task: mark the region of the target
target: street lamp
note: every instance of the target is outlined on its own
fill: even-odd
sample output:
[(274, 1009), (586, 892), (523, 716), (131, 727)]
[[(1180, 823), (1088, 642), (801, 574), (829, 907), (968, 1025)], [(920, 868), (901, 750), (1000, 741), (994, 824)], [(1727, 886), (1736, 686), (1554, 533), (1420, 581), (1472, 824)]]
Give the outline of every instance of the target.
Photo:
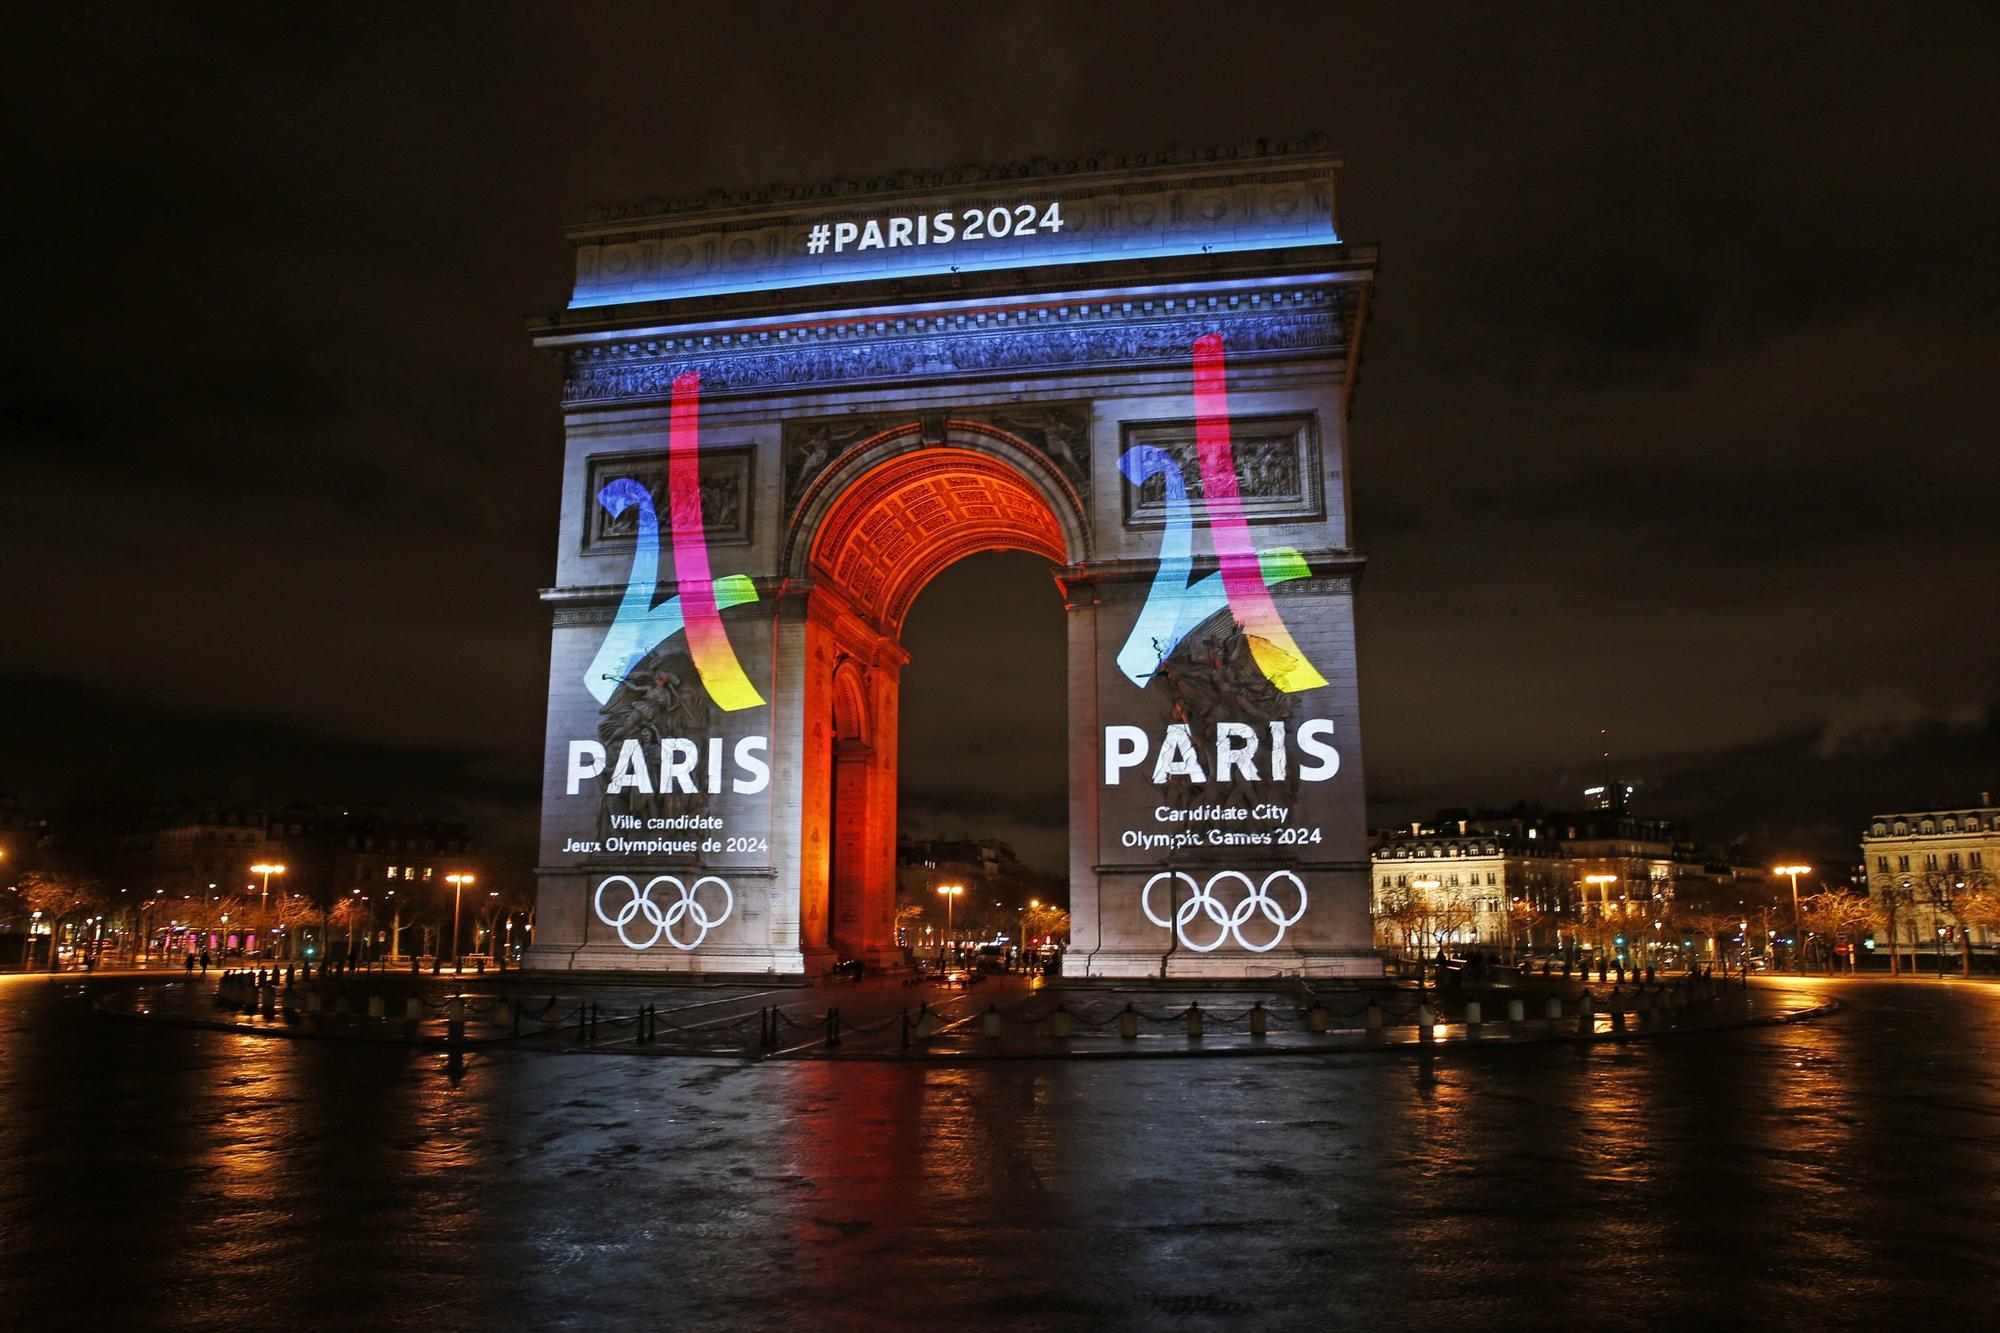
[(1803, 939), (1798, 892), (1798, 875), (1811, 873), (1812, 866), (1800, 864), (1788, 864), (1774, 867), (1773, 873), (1787, 876), (1790, 881), (1792, 898), (1793, 938), (1792, 944), (1794, 970), (1803, 971), (1800, 962), (1800, 947)]
[[(1594, 873), (1583, 876), (1583, 880), (1587, 885), (1597, 886), (1600, 897), (1600, 910), (1598, 914), (1600, 921), (1608, 915), (1608, 886), (1618, 881), (1618, 875), (1607, 873)], [(1600, 955), (1599, 962), (1601, 972), (1605, 961)], [(1586, 959), (1586, 973), (1588, 964)]]
[(475, 876), (469, 873), (452, 873), (445, 876), (446, 881), (454, 886), (454, 929), (452, 945), (452, 956), (455, 966), (459, 964), (459, 945), (460, 911), (462, 900), (462, 892), (465, 886), (475, 882)]
[(955, 899), (964, 893), (965, 889), (962, 884), (948, 884), (937, 886), (937, 893), (945, 898), (947, 909), (947, 920), (945, 933), (940, 952), (940, 960), (942, 964), (944, 951), (948, 948), (952, 931), (951, 921)]
[(1022, 963), (1026, 964), (1026, 952), (1028, 941), (1028, 933), (1026, 929), (1026, 920), (1029, 913), (1040, 910), (1041, 905), (1040, 900), (1036, 898), (1030, 900), (1029, 905), (1020, 913), (1021, 935), (1019, 946), (1019, 952)]
[(286, 872), (286, 866), (281, 863), (260, 862), (251, 866), (251, 872), (262, 875), (262, 887), (260, 903), (260, 931), (265, 928), (268, 911), (268, 898), (270, 878), (273, 874), (281, 875)]

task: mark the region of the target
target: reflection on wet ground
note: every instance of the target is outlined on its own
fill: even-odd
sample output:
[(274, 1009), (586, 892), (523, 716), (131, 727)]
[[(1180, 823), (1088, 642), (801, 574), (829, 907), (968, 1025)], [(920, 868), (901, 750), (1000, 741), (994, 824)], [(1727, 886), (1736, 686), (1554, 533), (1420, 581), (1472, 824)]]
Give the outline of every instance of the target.
[(838, 1327), (948, 1321), (1048, 1327), (1319, 1327), (1349, 1322), (1587, 1325), (1962, 1319), (1986, 1312), (2000, 1231), (2000, 988), (1912, 983), (1786, 983), (1836, 990), (1846, 1007), (1814, 1023), (1614, 1046), (1123, 1063), (1010, 1061), (966, 1066), (605, 1059), (494, 1048), (455, 1059), (431, 1050), (293, 1042), (149, 1026), (91, 1015), (75, 982), (0, 977), (0, 1284), (8, 1326), (112, 1319), (134, 1326), (376, 1327), (490, 1321), (501, 1327)]

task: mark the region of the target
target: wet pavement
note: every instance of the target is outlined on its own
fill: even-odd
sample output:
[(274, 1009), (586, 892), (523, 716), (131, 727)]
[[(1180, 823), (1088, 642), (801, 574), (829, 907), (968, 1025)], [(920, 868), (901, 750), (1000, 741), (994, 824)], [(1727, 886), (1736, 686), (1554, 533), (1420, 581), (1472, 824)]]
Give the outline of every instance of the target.
[(1324, 1328), (1356, 1323), (1574, 1326), (1986, 1322), (2000, 1268), (2000, 988), (1927, 982), (1785, 982), (1842, 998), (1839, 1011), (1806, 1023), (1633, 1042), (1213, 1060), (996, 1061), (973, 1064), (631, 1059), (492, 1046), (460, 1056), (398, 1045), (292, 1041), (154, 1026), (95, 1014), (73, 980), (0, 977), (0, 1325), (170, 1327), (825, 1327)]

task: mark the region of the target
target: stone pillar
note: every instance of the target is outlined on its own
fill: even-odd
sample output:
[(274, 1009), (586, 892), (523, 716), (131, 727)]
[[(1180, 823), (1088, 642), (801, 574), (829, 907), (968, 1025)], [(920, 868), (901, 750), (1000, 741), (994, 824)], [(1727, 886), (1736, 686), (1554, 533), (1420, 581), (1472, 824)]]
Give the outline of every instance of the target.
[(1096, 866), (1098, 846), (1100, 736), (1098, 727), (1097, 648), (1098, 599), (1095, 584), (1086, 578), (1064, 583), (1066, 617), (1067, 711), (1070, 742), (1068, 771), (1070, 839), (1069, 843), (1070, 945), (1063, 961), (1064, 976), (1091, 976), (1094, 956), (1102, 946), (1099, 889)]

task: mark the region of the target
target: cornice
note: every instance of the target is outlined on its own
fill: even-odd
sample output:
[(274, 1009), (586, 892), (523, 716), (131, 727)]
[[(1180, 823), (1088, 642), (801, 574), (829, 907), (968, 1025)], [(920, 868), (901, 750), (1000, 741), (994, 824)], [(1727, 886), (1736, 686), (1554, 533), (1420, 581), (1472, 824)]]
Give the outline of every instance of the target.
[(961, 306), (979, 302), (1084, 299), (1117, 302), (1195, 295), (1236, 285), (1318, 282), (1366, 285), (1378, 263), (1379, 248), (1368, 244), (1334, 243), (1257, 251), (1198, 254), (926, 274), (690, 296), (565, 309), (527, 320), (533, 342), (543, 349), (675, 327), (768, 322), (793, 317), (816, 323), (828, 318), (887, 317), (900, 308), (930, 304)]
[(1020, 306), (806, 325), (579, 344), (563, 347), (565, 406), (663, 397), (680, 373), (699, 372), (705, 397), (816, 385), (993, 375), (1017, 376), (1090, 367), (1149, 367), (1181, 364), (1196, 338), (1220, 330), (1236, 363), (1307, 354), (1328, 359), (1345, 375), (1358, 298), (1352, 286), (1332, 285), (1172, 298)]
[(950, 168), (902, 169), (876, 177), (836, 177), (805, 185), (778, 183), (736, 190), (718, 189), (676, 197), (656, 195), (592, 206), (573, 235), (589, 233), (611, 226), (696, 217), (706, 218), (776, 208), (826, 205), (857, 198), (880, 198), (1012, 181), (1066, 179), (1085, 181), (1093, 177), (1208, 166), (1228, 168), (1299, 160), (1338, 170), (1342, 163), (1325, 134), (1317, 133), (1293, 138), (1249, 139), (1225, 146), (1172, 146), (1149, 152), (1100, 151), (1061, 158), (1038, 156), (1001, 164), (966, 164)]

